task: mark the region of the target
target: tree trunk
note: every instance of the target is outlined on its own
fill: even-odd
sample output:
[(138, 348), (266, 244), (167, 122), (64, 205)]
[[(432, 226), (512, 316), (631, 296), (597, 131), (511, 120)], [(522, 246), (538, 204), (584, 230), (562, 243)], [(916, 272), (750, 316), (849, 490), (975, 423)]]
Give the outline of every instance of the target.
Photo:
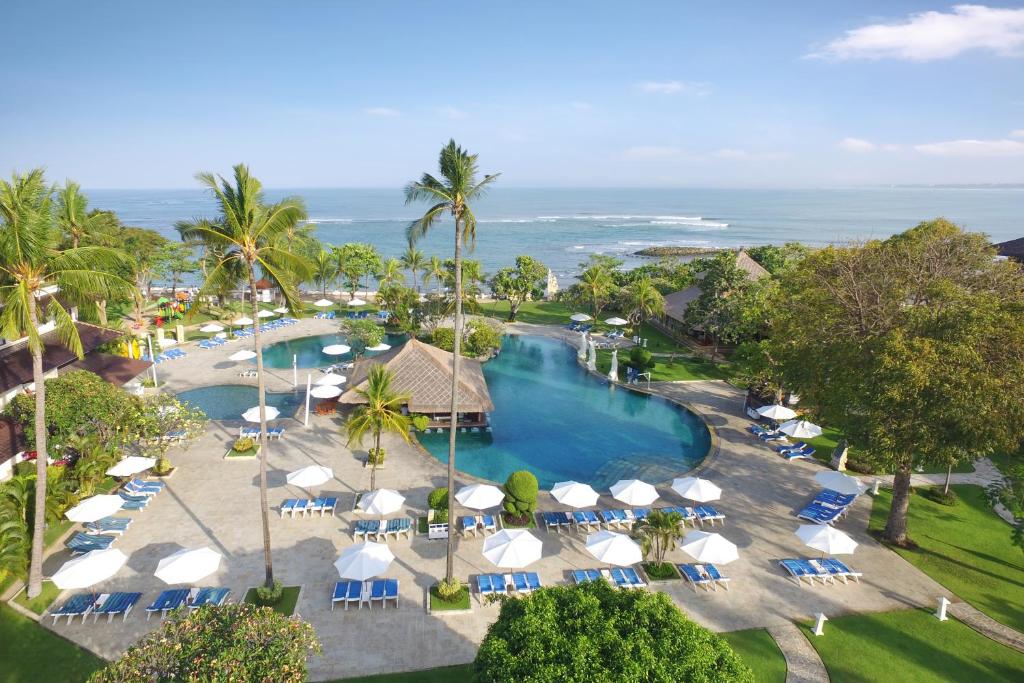
[(947, 471), (944, 488), (944, 495), (948, 495), (953, 465), (951, 462), (948, 466)]
[(510, 307), (509, 313), (508, 322), (515, 322), (519, 306), (519, 304), (517, 304), (511, 299), (509, 299)]
[(380, 451), (380, 432), (378, 431), (375, 435), (375, 453), (370, 455), (371, 472), (370, 491), (376, 490), (375, 481), (375, 477), (377, 466), (377, 461)]
[(451, 583), (454, 578), (454, 521), (457, 517), (455, 509), (454, 487), (458, 402), (458, 386), (461, 361), (461, 341), (463, 325), (462, 314), (462, 299), (461, 244), (460, 237), (461, 215), (455, 215), (454, 275), (455, 303), (454, 322), (452, 379), (451, 414), (447, 471), (447, 481), (449, 508), (446, 568), (446, 582)]
[(107, 307), (107, 300), (101, 299), (96, 302), (98, 322), (102, 326), (108, 326)]
[(260, 510), (262, 526), (265, 566), (265, 586), (270, 589), (273, 585), (273, 568), (268, 513), (266, 465), (268, 454), (265, 390), (265, 379), (261, 345), (258, 295), (253, 267), (251, 262), (248, 267), (250, 284), (253, 315), (254, 343), (256, 354), (259, 415), (260, 419), (259, 483), (260, 501)]
[[(29, 577), (27, 592), (28, 598), (34, 598), (42, 592), (42, 570), (44, 543), (47, 482), (47, 452), (45, 416), (45, 388), (42, 359), (43, 348), (41, 342), (39, 348), (31, 347), (33, 378), (35, 386), (35, 409), (34, 424), (36, 447), (36, 471), (34, 517), (33, 522), (33, 537), (31, 549)], [(28, 308), (29, 322), (33, 328), (37, 328), (36, 300), (33, 293), (29, 298)]]
[(907, 539), (907, 515), (910, 499), (911, 471), (909, 465), (901, 465), (894, 477), (893, 486), (893, 498), (884, 532), (884, 538), (893, 543), (903, 545)]

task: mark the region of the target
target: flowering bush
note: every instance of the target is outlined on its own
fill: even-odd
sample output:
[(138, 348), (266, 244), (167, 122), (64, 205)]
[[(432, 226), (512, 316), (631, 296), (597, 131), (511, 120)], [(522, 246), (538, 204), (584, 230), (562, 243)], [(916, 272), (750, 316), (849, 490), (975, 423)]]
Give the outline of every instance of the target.
[(234, 442), (233, 449), (236, 452), (243, 453), (252, 450), (255, 446), (255, 442), (252, 438), (246, 437), (241, 437)]

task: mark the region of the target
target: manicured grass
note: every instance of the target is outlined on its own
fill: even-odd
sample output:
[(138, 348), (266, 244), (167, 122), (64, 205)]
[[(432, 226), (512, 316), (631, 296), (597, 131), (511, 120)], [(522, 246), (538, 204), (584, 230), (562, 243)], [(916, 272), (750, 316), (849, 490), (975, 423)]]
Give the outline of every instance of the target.
[(27, 599), (27, 592), (24, 590), (17, 595), (14, 601), (21, 606), (32, 611), (37, 614), (43, 614), (62, 591), (52, 581), (44, 581), (42, 584), (42, 592), (32, 600)]
[(57, 523), (52, 523), (47, 526), (44, 531), (44, 546), (48, 547), (54, 543), (65, 533), (75, 525), (75, 522), (64, 519)]
[[(573, 312), (560, 302), (552, 301), (529, 301), (522, 304), (517, 313), (517, 322), (522, 322), (536, 324), (559, 325), (563, 326), (569, 324), (569, 317)], [(480, 304), (480, 314), (506, 321), (508, 320), (509, 302), (503, 300)]]
[(420, 671), (392, 674), (384, 674), (357, 678), (341, 679), (332, 683), (355, 683), (471, 683), (474, 679), (474, 672), (472, 664), (444, 667)]
[(775, 641), (765, 629), (750, 629), (721, 634), (749, 668), (753, 670), (755, 683), (784, 683), (786, 679), (787, 669), (785, 658)]
[[(273, 610), (286, 616), (291, 616), (294, 612), (301, 588), (300, 586), (284, 586), (281, 599), (277, 604), (272, 606)], [(259, 604), (256, 600), (256, 588), (250, 588), (245, 595), (244, 602), (257, 605)]]
[(823, 636), (813, 636), (811, 624), (802, 624), (808, 639), (818, 652), (828, 671), (832, 683), (882, 681), (904, 681), (916, 683), (955, 681), (1008, 681), (1024, 679), (1024, 655), (987, 638), (954, 619), (941, 623), (928, 610), (902, 610), (898, 611), (838, 617), (826, 623)]
[(224, 458), (230, 459), (235, 458), (254, 458), (257, 454), (260, 447), (257, 445), (245, 451), (237, 451), (232, 448), (228, 449)]
[(463, 586), (459, 594), (455, 599), (450, 601), (441, 598), (437, 591), (437, 587), (432, 585), (429, 591), (431, 611), (470, 610), (470, 591), (468, 586)]
[(4, 605), (0, 605), (0, 659), (3, 663), (0, 678), (8, 683), (33, 683), (37, 681), (84, 681), (95, 671), (105, 666), (103, 660), (80, 648)]
[[(980, 486), (958, 485), (952, 487), (960, 498), (956, 506), (944, 506), (916, 494), (911, 499), (908, 516), (908, 535), (918, 546), (917, 550), (894, 549), (905, 559), (958, 596), (994, 619), (1019, 631), (1024, 631), (1024, 552), (1010, 544), (1011, 527), (992, 511)], [(869, 530), (882, 530), (891, 504), (891, 491), (884, 488), (874, 502)]]
[(652, 324), (646, 322), (641, 324), (639, 331), (635, 333), (642, 338), (647, 340), (647, 349), (653, 353), (666, 353), (679, 352), (690, 353), (686, 346), (680, 343), (653, 326)]
[(681, 578), (679, 573), (672, 563), (666, 562), (659, 564), (651, 562), (646, 562), (641, 565), (648, 578), (652, 580), (677, 580)]
[[(732, 375), (729, 366), (711, 363), (705, 359), (681, 355), (672, 360), (658, 358), (655, 366), (651, 371), (651, 381), (677, 381), (716, 380), (729, 379)], [(610, 370), (611, 358), (611, 351), (599, 350), (597, 354), (597, 371), (605, 375)], [(623, 361), (629, 355), (620, 351), (619, 358), (619, 370), (620, 378), (624, 380), (625, 372)], [(646, 384), (646, 380), (641, 380), (641, 386)]]

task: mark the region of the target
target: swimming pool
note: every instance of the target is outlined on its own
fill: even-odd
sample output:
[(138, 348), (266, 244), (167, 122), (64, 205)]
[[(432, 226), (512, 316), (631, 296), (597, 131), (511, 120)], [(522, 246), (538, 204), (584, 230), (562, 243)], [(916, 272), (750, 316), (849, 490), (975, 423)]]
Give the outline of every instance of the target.
[[(597, 491), (605, 490), (619, 479), (638, 478), (652, 483), (669, 479), (698, 465), (706, 455), (710, 444), (710, 432), (699, 417), (667, 400), (610, 385), (592, 376), (576, 362), (576, 351), (560, 341), (540, 337), (507, 335), (500, 356), (484, 364), (484, 372), (495, 408), (491, 415), (492, 432), (457, 434), (456, 466), (460, 471), (502, 484), (511, 472), (525, 468), (536, 475), (542, 489), (560, 481), (575, 480), (591, 484)], [(420, 441), (440, 462), (447, 463), (448, 433), (420, 434)]]
[[(263, 348), (263, 360), (266, 367), (278, 369), (292, 368), (293, 356), (297, 356), (298, 368), (310, 368), (325, 367), (335, 363), (351, 361), (355, 354), (349, 353), (338, 356), (331, 356), (321, 353), (324, 346), (347, 343), (345, 335), (338, 333), (296, 338), (271, 344)], [(408, 339), (405, 335), (386, 334), (384, 342), (391, 346), (400, 345)], [(366, 355), (373, 356), (375, 352), (367, 352)]]
[[(216, 385), (187, 390), (177, 394), (176, 398), (203, 410), (210, 420), (242, 420), (241, 414), (258, 403), (258, 392), (256, 387), (244, 385)], [(282, 418), (293, 416), (296, 410), (304, 402), (305, 386), (300, 391), (283, 393), (266, 392), (266, 405), (279, 408)]]

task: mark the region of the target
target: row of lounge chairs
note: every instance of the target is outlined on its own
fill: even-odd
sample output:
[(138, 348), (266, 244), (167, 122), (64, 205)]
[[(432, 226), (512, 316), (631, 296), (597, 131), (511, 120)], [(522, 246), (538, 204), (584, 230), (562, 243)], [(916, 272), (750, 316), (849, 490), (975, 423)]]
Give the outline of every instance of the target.
[[(260, 428), (244, 427), (245, 426), (239, 428), (239, 437), (259, 438), (260, 434)], [(278, 439), (283, 438), (286, 429), (282, 427), (267, 427), (267, 435), (268, 439)]]
[(647, 585), (641, 578), (636, 570), (631, 567), (616, 567), (609, 569), (594, 569), (572, 570), (572, 578), (576, 584), (580, 584), (603, 579), (620, 588), (643, 588)]
[(403, 535), (410, 539), (413, 532), (413, 519), (407, 518), (396, 518), (385, 520), (357, 520), (354, 525), (353, 534), (354, 541), (361, 537), (365, 539), (372, 537), (379, 541), (386, 540), (392, 536), (396, 538)]
[(228, 343), (225, 338), (211, 337), (201, 341), (197, 345), (199, 349), (213, 349), (224, 345)]
[(293, 517), (311, 515), (314, 513), (320, 513), (321, 518), (326, 512), (334, 516), (338, 501), (338, 497), (318, 497), (313, 499), (287, 499), (281, 503), (280, 511), (281, 517), (289, 516)]
[(816, 449), (803, 441), (793, 444), (789, 443), (787, 436), (776, 427), (767, 428), (759, 424), (755, 423), (748, 427), (749, 431), (760, 440), (773, 446), (780, 455), (788, 460), (803, 459), (812, 459)]
[(483, 535), (496, 532), (498, 528), (497, 519), (495, 515), (476, 515), (474, 516), (461, 516), (460, 520), (463, 536), (468, 536), (471, 532), (475, 537), (478, 531)]
[(335, 311), (327, 311), (325, 312), (319, 312), (314, 315), (314, 319), (322, 319), (331, 320), (335, 319), (336, 315)]
[(482, 574), (477, 576), (477, 584), (478, 592), (481, 597), (494, 594), (519, 593), (529, 593), (542, 587), (539, 575), (535, 572), (517, 572), (508, 574)]
[(585, 324), (578, 322), (572, 322), (567, 325), (567, 329), (578, 332), (589, 332), (593, 328), (593, 324)]
[(815, 581), (819, 581), (824, 585), (835, 584), (836, 578), (845, 584), (852, 580), (858, 582), (862, 576), (862, 573), (854, 571), (840, 560), (833, 558), (823, 558), (819, 559), (782, 559), (780, 564), (801, 587), (805, 581), (814, 586)]
[[(82, 593), (72, 596), (49, 614), (53, 619), (54, 626), (61, 618), (66, 617), (68, 625), (77, 617), (82, 617), (83, 624), (89, 615), (94, 616), (94, 623), (102, 616), (108, 616), (108, 623), (116, 616), (121, 616), (124, 622), (143, 594), (139, 592), (117, 592), (108, 594), (90, 593)], [(184, 606), (193, 609), (206, 605), (222, 606), (230, 592), (228, 588), (206, 588), (178, 589), (164, 591), (146, 608), (147, 618), (158, 611), (163, 617), (172, 610)]]
[(846, 514), (849, 507), (855, 502), (857, 495), (840, 493), (829, 489), (824, 489), (819, 492), (811, 503), (805, 507), (797, 514), (797, 518), (821, 524), (832, 524)]
[(386, 608), (387, 600), (393, 600), (396, 608), (398, 607), (399, 579), (374, 579), (369, 581), (346, 580), (340, 581), (335, 584), (331, 602), (332, 611), (337, 603), (343, 603), (347, 611), (349, 604), (355, 603), (360, 610), (364, 602), (371, 610), (373, 602), (381, 602), (382, 608)]
[(104, 534), (115, 535), (121, 535), (126, 532), (133, 521), (133, 518), (109, 516), (93, 522), (88, 522), (83, 524), (84, 529), (86, 534), (93, 535), (100, 535)]
[(698, 564), (691, 563), (687, 564), (677, 564), (676, 566), (681, 573), (694, 588), (695, 593), (698, 587), (702, 587), (706, 590), (716, 590), (720, 586), (727, 590), (730, 579), (723, 576), (714, 564)]
[[(185, 358), (188, 354), (180, 349), (173, 348), (158, 354), (157, 355), (154, 361), (155, 364), (159, 364), (163, 362)], [(143, 354), (143, 360), (149, 360), (148, 354)]]
[[(558, 531), (571, 528), (574, 524), (580, 531), (591, 531), (601, 529), (602, 525), (609, 529), (631, 529), (635, 523), (644, 520), (652, 511), (648, 508), (635, 508), (633, 509), (620, 509), (582, 510), (569, 512), (561, 511), (539, 512), (541, 519), (546, 529)], [(676, 512), (680, 514), (684, 523), (688, 521), (695, 526), (706, 522), (712, 525), (718, 520), (724, 524), (725, 516), (709, 505), (701, 505), (696, 507), (672, 506), (657, 509), (662, 512)]]

